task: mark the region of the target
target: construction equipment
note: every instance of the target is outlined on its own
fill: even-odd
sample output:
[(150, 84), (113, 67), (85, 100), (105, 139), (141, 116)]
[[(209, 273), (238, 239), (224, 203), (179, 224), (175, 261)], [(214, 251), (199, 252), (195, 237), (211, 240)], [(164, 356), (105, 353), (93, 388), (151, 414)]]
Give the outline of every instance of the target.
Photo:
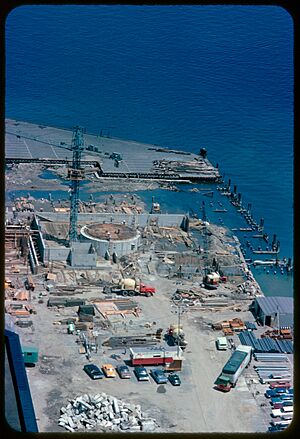
[(169, 339), (169, 341), (171, 341), (173, 345), (177, 345), (181, 347), (182, 351), (183, 350), (187, 347), (188, 343), (185, 338), (185, 335), (183, 331), (183, 326), (181, 325), (173, 325), (173, 324), (169, 327), (167, 335)]
[(35, 285), (31, 276), (29, 274), (25, 282), (25, 286), (27, 290), (29, 290), (34, 291), (35, 287)]
[(73, 334), (75, 331), (75, 327), (74, 322), (73, 324), (72, 322), (68, 324), (67, 330), (68, 334)]
[(152, 203), (151, 212), (149, 213), (153, 214), (162, 212), (161, 211), (160, 208), (160, 204), (158, 202), (154, 202), (154, 197), (152, 197)]
[(129, 278), (122, 278), (117, 286), (109, 287), (104, 287), (104, 293), (112, 293), (119, 294), (123, 296), (129, 296), (140, 295), (149, 297), (153, 295), (157, 290), (153, 287), (146, 285), (138, 280)]
[(220, 274), (216, 272), (212, 272), (212, 273), (207, 274), (204, 276), (203, 281), (205, 288), (210, 289), (217, 289), (220, 281)]

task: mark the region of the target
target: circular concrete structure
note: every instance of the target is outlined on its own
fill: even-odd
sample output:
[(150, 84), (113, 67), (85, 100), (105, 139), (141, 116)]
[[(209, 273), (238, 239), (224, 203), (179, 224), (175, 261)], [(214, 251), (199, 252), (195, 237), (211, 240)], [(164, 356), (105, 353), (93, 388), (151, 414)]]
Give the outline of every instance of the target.
[(107, 253), (111, 256), (115, 253), (119, 257), (133, 252), (137, 250), (140, 240), (140, 233), (134, 228), (124, 224), (105, 223), (92, 224), (82, 227), (81, 232), (81, 236), (93, 244), (97, 254), (100, 256), (105, 257)]

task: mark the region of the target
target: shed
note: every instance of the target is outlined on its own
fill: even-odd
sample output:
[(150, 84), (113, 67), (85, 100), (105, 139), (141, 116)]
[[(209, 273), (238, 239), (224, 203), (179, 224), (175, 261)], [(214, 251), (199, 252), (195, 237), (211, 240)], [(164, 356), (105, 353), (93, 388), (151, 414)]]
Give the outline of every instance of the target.
[(266, 297), (261, 296), (256, 298), (252, 305), (252, 311), (254, 316), (262, 325), (278, 327), (278, 321), (280, 327), (293, 327), (294, 301), (292, 297), (284, 297), (280, 296)]
[(37, 348), (33, 346), (22, 346), (22, 351), (24, 362), (24, 364), (35, 364), (38, 360), (38, 348)]

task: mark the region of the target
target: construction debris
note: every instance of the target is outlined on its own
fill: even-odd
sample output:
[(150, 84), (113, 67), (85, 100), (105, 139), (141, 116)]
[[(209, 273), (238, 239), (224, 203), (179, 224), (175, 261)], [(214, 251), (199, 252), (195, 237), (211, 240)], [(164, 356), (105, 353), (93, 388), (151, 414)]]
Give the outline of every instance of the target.
[(234, 318), (230, 320), (225, 320), (221, 322), (218, 322), (212, 325), (212, 328), (216, 330), (222, 330), (225, 336), (226, 335), (232, 335), (235, 333), (233, 332), (238, 332), (246, 329), (246, 327), (243, 321), (239, 318)]
[(6, 304), (5, 307), (5, 312), (13, 316), (23, 317), (28, 316), (32, 313), (33, 308), (28, 306), (28, 305), (16, 303), (12, 303), (10, 304)]
[(93, 302), (95, 307), (101, 315), (102, 315), (104, 319), (108, 319), (109, 315), (120, 315), (125, 318), (125, 314), (132, 314), (137, 317), (139, 316), (140, 309), (137, 302), (133, 301), (130, 299), (107, 299), (105, 300), (94, 300)]
[(58, 421), (58, 425), (71, 432), (78, 431), (92, 430), (97, 431), (125, 431), (130, 432), (141, 431), (148, 432), (157, 430), (158, 425), (155, 419), (146, 416), (141, 410), (141, 406), (127, 403), (103, 392), (95, 395), (85, 394), (69, 401), (68, 405), (61, 408), (61, 415)]
[(107, 340), (102, 343), (103, 346), (107, 346), (112, 348), (116, 348), (133, 346), (137, 346), (154, 345), (161, 342), (162, 330), (163, 329), (159, 329), (156, 333), (150, 334), (144, 334), (133, 336), (111, 337)]

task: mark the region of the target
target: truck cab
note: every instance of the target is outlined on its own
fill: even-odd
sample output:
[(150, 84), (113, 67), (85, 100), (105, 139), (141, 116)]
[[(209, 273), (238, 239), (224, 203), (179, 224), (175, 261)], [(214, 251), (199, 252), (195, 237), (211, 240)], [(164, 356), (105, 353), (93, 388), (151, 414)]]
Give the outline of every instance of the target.
[(140, 283), (140, 287), (139, 292), (141, 295), (146, 295), (148, 297), (153, 295), (156, 291), (156, 289), (155, 288), (144, 284), (145, 283)]
[(214, 384), (215, 384), (216, 388), (217, 389), (224, 392), (229, 392), (232, 386), (229, 378), (221, 374), (217, 379)]
[(227, 350), (228, 346), (227, 340), (226, 337), (218, 337), (216, 341), (216, 345), (218, 350)]

